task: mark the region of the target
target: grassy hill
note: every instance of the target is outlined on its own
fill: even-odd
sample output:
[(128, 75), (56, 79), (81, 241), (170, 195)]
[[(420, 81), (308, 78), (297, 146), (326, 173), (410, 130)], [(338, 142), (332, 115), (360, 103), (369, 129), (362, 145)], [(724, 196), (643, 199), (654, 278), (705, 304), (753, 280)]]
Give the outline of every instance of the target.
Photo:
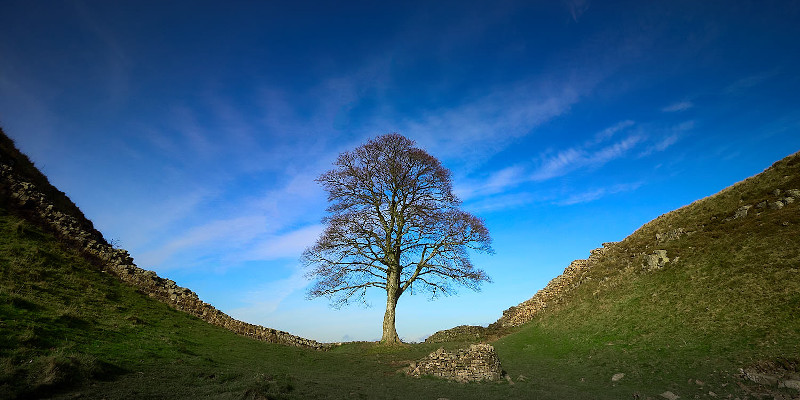
[[(488, 332), (511, 382), (462, 384), (430, 378), (414, 379), (397, 371), (441, 346), (448, 348), (463, 347), (465, 342), (384, 347), (371, 343), (349, 343), (325, 352), (267, 343), (239, 336), (165, 305), (106, 273), (97, 259), (87, 257), (6, 199), (0, 198), (0, 398), (228, 398), (233, 399), (352, 398), (549, 399), (572, 398), (667, 398), (667, 391), (682, 398), (775, 398), (800, 397), (800, 391), (778, 387), (777, 381), (760, 384), (740, 377), (739, 368), (786, 382), (799, 378), (800, 347), (800, 201), (776, 203), (800, 187), (800, 154), (778, 162), (764, 173), (652, 221), (598, 257), (581, 275), (579, 284), (521, 326)], [(663, 250), (670, 261), (655, 266), (649, 262), (656, 250)], [(3, 157), (12, 154), (13, 144), (2, 142)], [(59, 202), (61, 207), (78, 209), (64, 196)], [(18, 154), (17, 166), (30, 162)]]
[[(498, 340), (495, 344), (505, 367), (512, 375), (535, 377), (543, 371), (551, 371), (559, 376), (549, 384), (603, 388), (625, 397), (638, 393), (645, 397), (670, 391), (683, 397), (714, 397), (708, 394), (741, 396), (742, 385), (756, 393), (764, 393), (769, 389), (733, 379), (740, 368), (750, 367), (789, 379), (797, 379), (800, 348), (800, 192), (800, 153), (775, 163), (765, 172), (650, 222), (619, 243), (611, 246), (579, 279), (580, 284), (511, 335)], [(670, 261), (654, 267), (649, 259), (658, 250), (664, 250)], [(771, 395), (800, 396), (798, 390), (770, 390)], [(611, 376), (623, 372), (625, 377), (612, 384)]]
[[(0, 210), (0, 394), (0, 398), (72, 396), (79, 393), (86, 398), (347, 398), (359, 393), (366, 398), (404, 398), (398, 393), (423, 394), (433, 382), (396, 376), (401, 358), (419, 358), (435, 347), (386, 349), (367, 344), (352, 344), (325, 352), (267, 343), (239, 336), (171, 308), (138, 292), (97, 268), (49, 234), (19, 218)], [(460, 397), (470, 398), (467, 388), (455, 388)]]

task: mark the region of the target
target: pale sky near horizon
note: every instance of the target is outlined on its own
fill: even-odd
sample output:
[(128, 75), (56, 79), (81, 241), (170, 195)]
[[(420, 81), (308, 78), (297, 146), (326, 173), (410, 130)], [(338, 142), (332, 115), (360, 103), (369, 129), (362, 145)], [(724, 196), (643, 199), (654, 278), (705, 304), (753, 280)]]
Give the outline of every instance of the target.
[(498, 319), (504, 309), (526, 300), (575, 259), (584, 258), (603, 242), (621, 240), (646, 222), (764, 170), (775, 161), (800, 150), (800, 1), (492, 1), (384, 2), (38, 1), (0, 2), (0, 125), (60, 190), (65, 191), (107, 238), (119, 241), (140, 265), (197, 292), (201, 298), (237, 318), (321, 341), (379, 340), (386, 294), (373, 291), (370, 308), (331, 309), (325, 299), (308, 300), (299, 255), (320, 234), (327, 199), (314, 179), (330, 168), (337, 155), (383, 133), (398, 132), (410, 138), (449, 168), (464, 209), (486, 220), (497, 253), (472, 258), (494, 280), (477, 293), (462, 288), (457, 295), (430, 301), (422, 295), (400, 298), (396, 330), (405, 341), (417, 341), (438, 330), (464, 324), (486, 325)]

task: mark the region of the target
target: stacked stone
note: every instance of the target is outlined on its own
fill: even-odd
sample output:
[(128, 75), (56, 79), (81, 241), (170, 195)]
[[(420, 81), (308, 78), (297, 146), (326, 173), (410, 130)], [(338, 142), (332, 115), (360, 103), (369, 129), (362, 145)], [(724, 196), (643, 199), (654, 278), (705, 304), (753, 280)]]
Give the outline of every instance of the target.
[(418, 377), (428, 375), (461, 382), (480, 381), (497, 381), (502, 379), (503, 373), (499, 359), (492, 345), (486, 344), (475, 344), (466, 349), (461, 349), (451, 352), (440, 348), (421, 360), (410, 365), (406, 371), (407, 375)]
[[(502, 317), (489, 327), (511, 327), (521, 325), (529, 321), (540, 311), (557, 302), (569, 291), (580, 285), (586, 278), (585, 272), (591, 268), (595, 261), (616, 243), (603, 243), (603, 247), (591, 251), (588, 260), (575, 260), (565, 269), (563, 273), (549, 282), (546, 287), (540, 290), (530, 299), (518, 305), (505, 310)], [(774, 197), (769, 200), (764, 200), (756, 204), (744, 205), (738, 208), (732, 216), (728, 217), (726, 221), (747, 217), (749, 212), (763, 212), (767, 210), (779, 210), (800, 200), (800, 189), (774, 189), (770, 194)], [(651, 254), (643, 254), (643, 269), (647, 271), (654, 271), (662, 268), (671, 261), (677, 261), (678, 257), (671, 259), (667, 256), (666, 250), (656, 250)], [(658, 243), (663, 243), (678, 239), (684, 235), (692, 234), (681, 227), (662, 233), (656, 233), (655, 239)]]
[(590, 251), (590, 258), (572, 261), (562, 274), (550, 281), (544, 288), (540, 290), (530, 299), (516, 306), (511, 307), (503, 312), (503, 316), (489, 327), (511, 327), (521, 325), (531, 320), (535, 315), (549, 306), (558, 302), (568, 292), (580, 285), (584, 280), (585, 274), (598, 259), (604, 255), (607, 250), (617, 243), (615, 242), (603, 243), (602, 247)]
[(292, 335), (288, 333), (236, 320), (207, 303), (203, 302), (193, 291), (179, 286), (173, 281), (159, 277), (154, 271), (145, 270), (136, 266), (127, 250), (115, 248), (109, 244), (97, 230), (87, 228), (93, 226), (87, 221), (83, 221), (57, 210), (47, 198), (33, 183), (27, 182), (15, 174), (13, 168), (0, 160), (0, 184), (8, 188), (11, 199), (21, 207), (32, 210), (46, 223), (63, 237), (75, 243), (85, 252), (105, 262), (106, 271), (150, 296), (171, 306), (176, 309), (193, 315), (211, 324), (225, 328), (241, 335), (268, 342), (319, 350), (328, 349), (331, 345)]
[(425, 341), (427, 343), (437, 343), (459, 341), (475, 341), (475, 339), (480, 339), (486, 332), (486, 328), (479, 326), (462, 325), (450, 329), (439, 331), (428, 337)]

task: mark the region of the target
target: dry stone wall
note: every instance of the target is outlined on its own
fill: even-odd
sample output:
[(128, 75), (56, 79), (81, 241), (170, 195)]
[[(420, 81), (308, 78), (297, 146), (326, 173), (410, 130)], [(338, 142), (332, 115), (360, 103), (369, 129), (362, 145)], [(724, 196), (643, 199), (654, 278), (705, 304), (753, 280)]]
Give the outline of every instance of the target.
[(589, 270), (597, 259), (601, 257), (609, 248), (616, 244), (616, 242), (611, 242), (607, 243), (603, 243), (603, 247), (589, 251), (591, 256), (587, 259), (575, 260), (565, 269), (563, 273), (552, 280), (542, 289), (537, 292), (532, 298), (516, 306), (511, 307), (503, 312), (503, 316), (489, 327), (512, 327), (521, 325), (531, 320), (539, 312), (545, 309), (559, 300), (569, 291), (581, 284), (585, 276), (585, 272)]
[(486, 333), (486, 328), (480, 326), (462, 325), (450, 329), (439, 331), (425, 339), (425, 343), (436, 343), (460, 341), (476, 341), (481, 339)]
[(35, 185), (16, 174), (12, 165), (4, 159), (0, 159), (0, 185), (5, 186), (4, 192), (8, 193), (11, 201), (21, 208), (32, 212), (43, 222), (65, 239), (72, 242), (86, 253), (99, 259), (105, 264), (105, 270), (150, 296), (171, 306), (176, 309), (193, 315), (211, 324), (222, 327), (241, 335), (268, 342), (320, 350), (329, 348), (332, 344), (326, 344), (303, 338), (281, 331), (240, 321), (231, 317), (199, 299), (196, 293), (186, 288), (179, 286), (173, 281), (159, 277), (155, 272), (138, 268), (126, 250), (114, 248), (95, 229), (86, 229), (93, 224), (78, 219), (57, 209)]
[[(518, 305), (505, 310), (502, 317), (495, 322), (488, 329), (519, 326), (533, 319), (534, 315), (559, 301), (567, 292), (578, 286), (587, 279), (586, 272), (590, 270), (597, 260), (617, 243), (604, 243), (602, 247), (591, 251), (588, 259), (574, 261), (565, 269), (563, 273), (549, 282), (546, 287), (537, 292), (532, 298)], [(725, 219), (725, 222), (745, 218), (749, 215), (782, 210), (797, 202), (800, 202), (800, 189), (794, 188), (787, 189), (773, 189), (769, 194), (769, 198), (754, 204), (741, 205), (734, 213)], [(639, 254), (643, 262), (642, 269), (647, 272), (655, 271), (664, 268), (667, 263), (676, 263), (680, 257), (668, 257), (666, 250), (658, 249), (649, 254)], [(655, 233), (655, 243), (664, 244), (679, 239), (685, 235), (691, 235), (696, 232), (681, 228), (676, 228), (663, 232)]]
[(435, 351), (426, 357), (410, 365), (406, 370), (406, 374), (414, 377), (433, 376), (460, 382), (479, 381), (498, 381), (502, 379), (504, 374), (499, 359), (492, 345), (486, 344), (473, 344), (467, 349), (461, 349), (454, 351), (447, 351), (442, 348)]

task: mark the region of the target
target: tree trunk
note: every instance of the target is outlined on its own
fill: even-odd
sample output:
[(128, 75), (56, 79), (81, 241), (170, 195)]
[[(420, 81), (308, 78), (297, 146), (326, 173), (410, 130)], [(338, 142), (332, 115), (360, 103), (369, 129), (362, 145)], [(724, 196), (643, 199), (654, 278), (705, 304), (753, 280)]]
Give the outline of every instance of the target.
[(399, 289), (399, 273), (396, 277), (391, 273), (387, 280), (387, 301), (385, 314), (383, 324), (383, 331), (381, 343), (386, 344), (396, 344), (401, 343), (396, 331), (395, 322), (395, 314), (397, 302), (400, 294)]
[(395, 322), (395, 310), (397, 302), (397, 298), (388, 297), (383, 324), (383, 333), (381, 343), (388, 344), (397, 344), (401, 342), (396, 331)]

